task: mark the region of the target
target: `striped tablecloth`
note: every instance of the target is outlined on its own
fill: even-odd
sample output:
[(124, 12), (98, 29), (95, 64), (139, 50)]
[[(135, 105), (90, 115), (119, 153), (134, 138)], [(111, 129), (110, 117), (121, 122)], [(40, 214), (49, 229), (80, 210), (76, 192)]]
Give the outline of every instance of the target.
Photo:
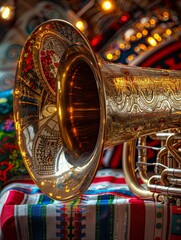
[(138, 240), (160, 240), (169, 239), (174, 240), (181, 239), (181, 207), (166, 205), (149, 201), (144, 201), (137, 198), (130, 192), (126, 184), (121, 170), (102, 169), (104, 170), (99, 170), (92, 184), (82, 197), (74, 201), (65, 204), (51, 199), (46, 196), (29, 180), (23, 180), (10, 183), (2, 189), (0, 197), (0, 222), (1, 226), (0, 239), (15, 240), (20, 239), (24, 240), (29, 239), (45, 240), (44, 239), (54, 240), (59, 239), (70, 239), (75, 240), (82, 239), (123, 240), (121, 239)]

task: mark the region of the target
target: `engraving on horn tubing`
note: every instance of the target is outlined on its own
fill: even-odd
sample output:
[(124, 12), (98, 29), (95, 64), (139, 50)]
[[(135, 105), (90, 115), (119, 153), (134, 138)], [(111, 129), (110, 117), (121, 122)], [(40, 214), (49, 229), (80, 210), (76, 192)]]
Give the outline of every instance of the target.
[[(62, 201), (70, 201), (80, 196), (89, 187), (96, 172), (104, 149), (117, 144), (135, 140), (141, 136), (172, 128), (180, 128), (181, 98), (181, 72), (173, 71), (133, 67), (117, 64), (113, 64), (97, 59), (85, 37), (72, 25), (62, 20), (51, 20), (38, 27), (28, 39), (22, 52), (18, 66), (14, 93), (14, 110), (17, 135), (24, 162), (32, 178), (41, 190), (50, 197)], [(45, 67), (43, 60), (44, 54), (48, 54), (49, 61)], [(48, 71), (49, 66), (55, 66), (49, 79)], [(55, 38), (57, 51), (52, 46), (52, 38)], [(144, 198), (156, 197), (150, 191)]]

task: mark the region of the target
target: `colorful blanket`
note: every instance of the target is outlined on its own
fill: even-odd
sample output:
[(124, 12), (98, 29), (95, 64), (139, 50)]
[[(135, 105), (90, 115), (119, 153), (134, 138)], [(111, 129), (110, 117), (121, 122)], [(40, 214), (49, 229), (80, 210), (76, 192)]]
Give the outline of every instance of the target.
[(21, 239), (24, 240), (28, 239), (41, 240), (71, 239), (74, 240), (82, 239), (91, 240), (95, 239), (110, 240), (120, 239), (139, 240), (162, 240), (166, 239), (175, 240), (181, 239), (181, 207), (162, 204), (151, 201), (143, 201), (133, 195), (128, 188), (121, 170), (105, 169), (99, 170), (92, 184), (82, 197), (71, 202), (67, 203), (62, 203), (51, 199), (46, 196), (29, 180), (16, 181), (9, 184), (2, 190), (0, 198), (0, 215), (1, 231), (0, 239), (17, 240)]

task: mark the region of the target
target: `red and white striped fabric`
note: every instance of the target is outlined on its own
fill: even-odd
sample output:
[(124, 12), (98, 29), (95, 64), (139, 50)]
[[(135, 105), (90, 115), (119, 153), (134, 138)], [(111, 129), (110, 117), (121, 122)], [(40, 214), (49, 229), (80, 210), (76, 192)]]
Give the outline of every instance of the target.
[(0, 200), (0, 216), (1, 231), (0, 239), (17, 240), (35, 239), (39, 240), (48, 239), (71, 239), (75, 240), (82, 239), (105, 239), (147, 240), (162, 240), (167, 239), (174, 240), (181, 239), (181, 207), (162, 204), (151, 201), (144, 201), (135, 197), (129, 190), (126, 184), (121, 170), (104, 169), (99, 170), (92, 184), (82, 197), (66, 204), (53, 200), (42, 194), (40, 190), (30, 181), (19, 182), (17, 181), (8, 185), (2, 190)]

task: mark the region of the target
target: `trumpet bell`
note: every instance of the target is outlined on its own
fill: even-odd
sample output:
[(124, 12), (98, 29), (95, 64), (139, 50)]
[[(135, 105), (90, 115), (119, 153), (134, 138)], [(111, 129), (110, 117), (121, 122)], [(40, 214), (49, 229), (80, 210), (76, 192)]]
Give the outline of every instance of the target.
[[(76, 43), (82, 44), (84, 48), (90, 55), (92, 62), (99, 72), (96, 58), (92, 50), (84, 36), (72, 25), (62, 20), (50, 20), (37, 27), (27, 40), (22, 51), (18, 64), (14, 89), (14, 116), (17, 138), (25, 165), (32, 179), (41, 190), (48, 196), (56, 200), (67, 201), (71, 200), (81, 195), (89, 186), (96, 172), (99, 163), (91, 161), (88, 165), (84, 164), (86, 155), (83, 160), (78, 163), (67, 159), (66, 153), (63, 149), (57, 114), (57, 82), (56, 78), (58, 65), (63, 65), (62, 58), (63, 54), (68, 48)], [(95, 153), (99, 160), (102, 151)], [(93, 137), (93, 144), (95, 144), (95, 138)], [(61, 103), (59, 101), (59, 108)]]

